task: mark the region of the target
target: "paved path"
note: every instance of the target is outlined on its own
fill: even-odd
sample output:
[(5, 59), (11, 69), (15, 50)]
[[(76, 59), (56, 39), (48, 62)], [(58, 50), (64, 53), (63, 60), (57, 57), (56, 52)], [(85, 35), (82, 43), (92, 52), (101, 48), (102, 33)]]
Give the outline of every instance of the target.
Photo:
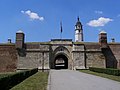
[(120, 82), (115, 81), (103, 78), (96, 76), (83, 73), (77, 71), (65, 70), (51, 70), (50, 72), (48, 86), (48, 90), (120, 90)]

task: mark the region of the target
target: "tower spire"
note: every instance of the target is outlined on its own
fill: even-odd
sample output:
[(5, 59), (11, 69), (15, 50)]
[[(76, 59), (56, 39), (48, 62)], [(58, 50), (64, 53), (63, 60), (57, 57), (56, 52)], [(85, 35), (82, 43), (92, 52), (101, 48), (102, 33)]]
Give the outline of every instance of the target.
[(79, 15), (77, 19), (78, 19), (79, 22)]

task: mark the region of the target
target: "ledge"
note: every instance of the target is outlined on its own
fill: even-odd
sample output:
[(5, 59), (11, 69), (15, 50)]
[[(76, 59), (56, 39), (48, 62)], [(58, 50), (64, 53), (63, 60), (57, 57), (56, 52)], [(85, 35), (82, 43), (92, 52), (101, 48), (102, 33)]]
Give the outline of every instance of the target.
[(51, 39), (51, 41), (71, 41), (72, 43), (72, 39)]
[(45, 44), (49, 45), (51, 43), (49, 42), (27, 42), (24, 44)]
[(35, 49), (28, 49), (25, 51), (30, 52), (49, 52), (49, 50), (45, 50)]
[(0, 43), (0, 46), (14, 46), (16, 44), (14, 43)]

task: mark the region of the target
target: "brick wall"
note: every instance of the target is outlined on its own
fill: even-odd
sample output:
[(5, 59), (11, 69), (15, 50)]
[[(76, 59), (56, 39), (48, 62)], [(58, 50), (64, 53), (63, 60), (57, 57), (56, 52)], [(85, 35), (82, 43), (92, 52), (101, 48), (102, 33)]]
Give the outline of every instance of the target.
[(93, 52), (89, 51), (91, 52), (86, 52), (86, 67), (89, 68), (90, 67), (94, 67), (105, 68), (106, 66), (105, 62), (105, 58), (103, 54), (101, 53), (103, 52), (98, 51), (94, 52), (96, 51), (91, 51)]
[(109, 48), (110, 48), (117, 62), (116, 61), (117, 65), (117, 69), (118, 67), (120, 70), (120, 43), (115, 43), (117, 44), (112, 43), (110, 45), (109, 43)]
[[(26, 50), (20, 49), (24, 51), (20, 52), (22, 51), (18, 51), (18, 53), (22, 53), (17, 56), (18, 57), (17, 68), (18, 69), (28, 69), (37, 68), (42, 69), (44, 65), (44, 69), (49, 69), (49, 45), (45, 44), (41, 44), (40, 42), (35, 42), (37, 43), (26, 43), (26, 49), (24, 49)], [(21, 55), (24, 54), (25, 53), (25, 55)]]
[(17, 65), (17, 55), (15, 45), (11, 44), (7, 45), (9, 44), (3, 44), (5, 45), (0, 45), (0, 72), (11, 72), (16, 71)]

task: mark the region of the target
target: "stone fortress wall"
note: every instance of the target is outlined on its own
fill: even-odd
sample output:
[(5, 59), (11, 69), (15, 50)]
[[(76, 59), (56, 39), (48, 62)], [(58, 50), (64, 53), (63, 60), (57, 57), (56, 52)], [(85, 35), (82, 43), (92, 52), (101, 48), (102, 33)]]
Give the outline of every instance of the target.
[[(114, 68), (119, 68), (120, 70), (120, 43), (107, 43), (101, 44), (101, 42), (74, 42), (70, 39), (54, 39), (48, 42), (24, 42), (24, 33), (23, 33), (19, 32), (21, 33), (16, 33), (16, 43), (14, 43), (0, 44), (0, 72), (7, 71), (14, 71), (18, 69), (18, 70), (25, 69), (37, 68), (42, 69), (49, 69), (54, 68), (54, 61), (56, 56), (60, 54), (64, 54), (68, 59), (68, 69), (83, 69), (91, 67), (100, 67), (107, 68), (105, 67)], [(105, 48), (105, 44), (107, 45)], [(104, 41), (103, 39), (102, 43)], [(18, 35), (21, 34), (23, 35)], [(104, 47), (101, 46), (103, 45)]]
[(17, 65), (17, 52), (15, 46), (15, 44), (0, 44), (0, 72), (11, 72), (16, 71)]
[[(120, 43), (107, 43), (106, 38), (107, 38), (107, 34), (105, 39), (102, 38), (102, 33), (99, 39), (99, 42), (73, 42), (72, 39), (52, 39), (51, 41), (47, 42), (34, 42), (24, 43), (23, 41), (24, 45), (22, 47), (20, 52), (18, 51), (18, 52), (26, 55), (21, 56), (21, 54), (19, 54), (17, 55), (18, 59), (17, 69), (21, 69), (36, 68), (36, 67), (40, 69), (47, 69), (54, 68), (55, 57), (60, 54), (64, 54), (68, 59), (68, 69), (83, 69), (91, 67), (97, 67), (108, 68), (106, 67), (113, 68), (120, 68), (120, 58), (119, 56), (120, 52), (117, 50), (120, 50)], [(16, 37), (16, 41), (17, 43), (17, 39)], [(104, 38), (104, 35), (103, 36)]]

